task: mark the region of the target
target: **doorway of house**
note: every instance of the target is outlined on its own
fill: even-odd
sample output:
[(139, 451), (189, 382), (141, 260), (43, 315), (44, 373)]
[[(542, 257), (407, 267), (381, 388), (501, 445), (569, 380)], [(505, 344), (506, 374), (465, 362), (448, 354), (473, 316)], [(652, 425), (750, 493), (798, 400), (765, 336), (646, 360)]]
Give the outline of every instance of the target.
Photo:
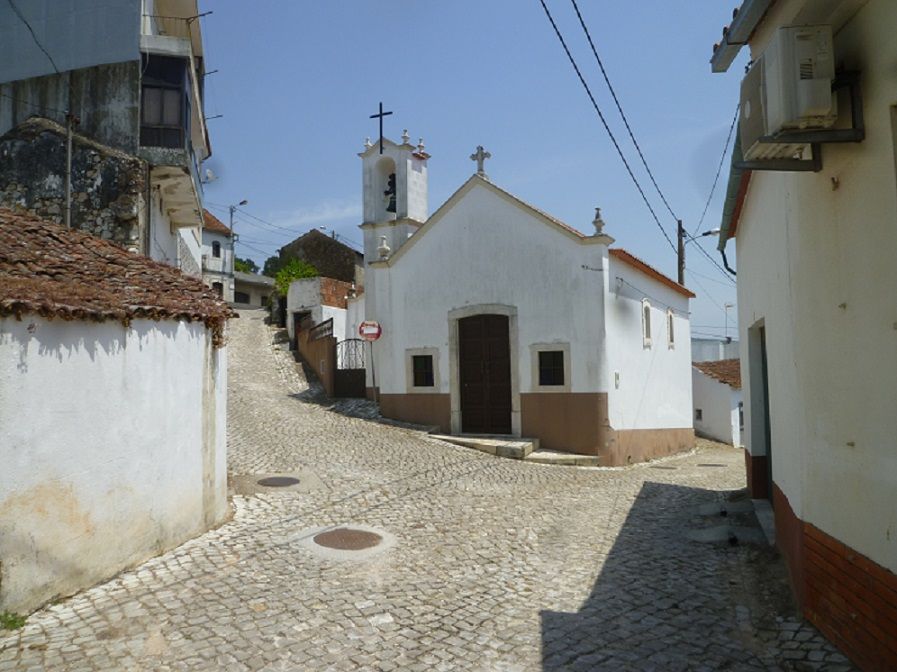
[(460, 319), (458, 324), (459, 336), (459, 368), (461, 429), (463, 433), (482, 434), (511, 434), (511, 372), (509, 326), (509, 319), (506, 315), (482, 314)]
[(762, 398), (762, 415), (764, 428), (764, 439), (766, 451), (766, 470), (767, 496), (771, 503), (773, 499), (772, 446), (771, 448), (771, 441), (768, 370), (765, 326), (759, 328), (760, 352), (762, 375), (762, 386), (761, 390)]

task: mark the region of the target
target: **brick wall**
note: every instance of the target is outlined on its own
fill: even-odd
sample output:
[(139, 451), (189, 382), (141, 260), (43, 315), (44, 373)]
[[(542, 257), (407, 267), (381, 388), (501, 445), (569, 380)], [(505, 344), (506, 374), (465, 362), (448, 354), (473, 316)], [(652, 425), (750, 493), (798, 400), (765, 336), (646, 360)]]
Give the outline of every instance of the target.
[(321, 304), (324, 305), (346, 309), (347, 305), (346, 297), (351, 289), (352, 283), (339, 280), (327, 277), (321, 277), (320, 282)]

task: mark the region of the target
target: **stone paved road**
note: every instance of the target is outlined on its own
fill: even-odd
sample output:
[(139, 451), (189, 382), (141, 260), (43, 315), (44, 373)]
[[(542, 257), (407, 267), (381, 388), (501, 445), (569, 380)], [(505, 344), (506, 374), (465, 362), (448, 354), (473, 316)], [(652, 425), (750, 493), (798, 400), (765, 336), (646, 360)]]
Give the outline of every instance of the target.
[[(230, 465), (233, 476), (290, 471), (301, 476), (299, 489), (235, 496), (233, 521), (108, 582), (32, 614), (23, 630), (0, 634), (0, 670), (661, 670), (846, 670), (851, 668), (815, 631), (792, 617), (781, 565), (768, 548), (742, 541), (735, 545), (694, 541), (693, 536), (730, 521), (743, 537), (751, 535), (752, 513), (720, 517), (717, 510), (744, 485), (743, 458), (738, 451), (707, 444), (691, 455), (622, 470), (583, 469), (526, 464), (444, 444), (415, 431), (349, 417), (328, 410), (287, 353), (277, 347), (259, 312), (246, 311), (230, 326)], [(394, 546), (358, 559), (334, 559), (312, 549), (308, 530), (348, 523), (393, 534)]]

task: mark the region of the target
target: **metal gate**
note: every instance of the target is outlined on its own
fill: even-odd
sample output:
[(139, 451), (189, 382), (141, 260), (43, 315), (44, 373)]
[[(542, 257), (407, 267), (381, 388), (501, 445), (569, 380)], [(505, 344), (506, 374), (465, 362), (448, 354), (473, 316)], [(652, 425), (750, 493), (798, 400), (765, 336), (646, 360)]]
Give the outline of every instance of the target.
[(334, 396), (339, 397), (357, 397), (362, 398), (366, 396), (365, 367), (365, 348), (366, 342), (360, 339), (347, 339), (336, 344), (336, 354), (337, 368), (334, 383)]

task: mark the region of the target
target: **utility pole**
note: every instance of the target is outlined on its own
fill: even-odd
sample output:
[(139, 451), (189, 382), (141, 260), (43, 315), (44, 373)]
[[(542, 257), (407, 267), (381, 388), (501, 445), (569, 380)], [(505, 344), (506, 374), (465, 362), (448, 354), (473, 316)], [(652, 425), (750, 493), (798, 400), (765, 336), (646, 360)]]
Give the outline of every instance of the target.
[(685, 230), (681, 220), (677, 220), (677, 227), (678, 249), (678, 284), (685, 286)]
[(66, 228), (71, 228), (71, 211), (72, 189), (71, 181), (72, 175), (72, 151), (73, 117), (71, 110), (66, 113), (66, 157), (65, 180), (65, 202), (64, 223)]

